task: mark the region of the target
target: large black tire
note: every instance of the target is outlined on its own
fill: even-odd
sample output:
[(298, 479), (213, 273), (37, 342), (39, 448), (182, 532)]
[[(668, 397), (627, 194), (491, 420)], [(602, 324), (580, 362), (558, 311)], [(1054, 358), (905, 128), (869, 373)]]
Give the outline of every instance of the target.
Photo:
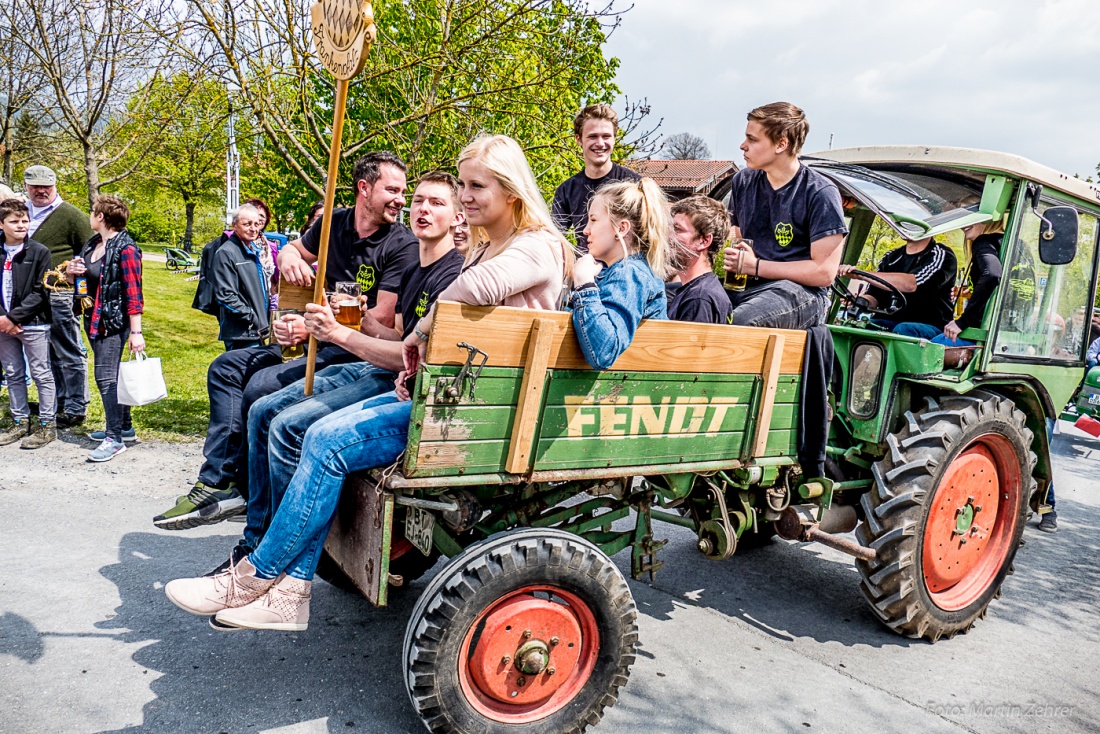
[[(983, 390), (964, 395), (927, 398), (925, 407), (917, 413), (906, 412), (906, 426), (887, 438), (888, 454), (873, 466), (875, 487), (860, 499), (865, 519), (856, 532), (859, 542), (878, 551), (875, 562), (857, 561), (862, 580), (861, 589), (876, 615), (890, 628), (902, 635), (934, 641), (968, 631), (997, 595), (1010, 568), (1027, 518), (1029, 500), (1037, 485), (1032, 475), (1037, 458), (1031, 450), (1033, 434), (1026, 426), (1025, 416), (1009, 399)], [(958, 496), (977, 496), (960, 505)]]
[[(523, 529), (500, 534), (472, 546), (450, 560), (423, 592), (408, 623), (403, 649), (407, 691), (414, 706), (431, 732), (495, 734), (529, 732), (581, 733), (599, 721), (605, 708), (616, 703), (619, 689), (627, 683), (637, 641), (636, 609), (626, 580), (608, 557), (590, 542), (564, 531), (552, 529)], [(587, 628), (598, 635), (582, 635), (575, 648), (581, 651), (575, 666), (568, 666), (565, 638), (560, 648), (550, 648), (549, 665), (561, 664), (560, 678), (551, 679), (553, 668), (531, 676), (524, 693), (543, 685), (557, 692), (547, 701), (513, 709), (507, 704), (486, 696), (475, 681), (476, 650), (502, 639), (508, 646), (524, 625), (534, 630), (534, 642), (540, 641), (540, 619), (533, 611), (515, 627), (498, 627), (492, 636), (488, 630), (499, 612), (511, 603), (552, 605), (589, 622)], [(502, 659), (493, 681), (512, 680), (517, 688), (526, 684)]]

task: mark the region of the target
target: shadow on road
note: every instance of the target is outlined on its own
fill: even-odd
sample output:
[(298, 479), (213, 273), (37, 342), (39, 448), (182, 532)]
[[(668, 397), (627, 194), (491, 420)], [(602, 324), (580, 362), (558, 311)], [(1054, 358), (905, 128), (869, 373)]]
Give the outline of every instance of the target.
[(392, 599), (391, 607), (376, 610), (363, 599), (316, 581), (307, 633), (217, 632), (208, 627), (206, 618), (189, 615), (171, 604), (163, 592), (163, 583), (182, 575), (203, 572), (216, 565), (228, 550), (226, 537), (193, 538), (131, 532), (122, 538), (118, 563), (101, 568), (100, 573), (117, 586), (121, 600), (116, 617), (95, 626), (112, 632), (121, 642), (148, 643), (132, 657), (139, 665), (161, 675), (149, 685), (155, 698), (144, 706), (142, 725), (115, 731), (132, 732), (202, 731), (207, 732), (262, 731), (311, 721), (311, 733), (326, 719), (328, 731), (421, 732), (422, 726), (409, 703), (402, 681), (400, 646), (407, 618), (422, 586), (416, 585)]

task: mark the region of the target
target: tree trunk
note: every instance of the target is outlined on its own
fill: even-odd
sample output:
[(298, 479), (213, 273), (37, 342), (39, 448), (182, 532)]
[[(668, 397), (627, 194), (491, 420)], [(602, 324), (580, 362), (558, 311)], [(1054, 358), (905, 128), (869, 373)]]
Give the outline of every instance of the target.
[(195, 214), (196, 203), (185, 198), (185, 218), (186, 222), (183, 240), (183, 247), (186, 252), (191, 253), (193, 244), (192, 239), (193, 234), (194, 212)]
[(4, 131), (3, 140), (3, 149), (2, 172), (0, 178), (4, 183), (10, 186), (12, 185), (13, 169), (13, 155), (12, 148), (14, 141), (14, 119), (10, 119)]
[(96, 150), (92, 143), (86, 141), (83, 143), (84, 161), (84, 165), (86, 177), (88, 200), (90, 210), (99, 194), (100, 181), (99, 174), (99, 164), (96, 154)]

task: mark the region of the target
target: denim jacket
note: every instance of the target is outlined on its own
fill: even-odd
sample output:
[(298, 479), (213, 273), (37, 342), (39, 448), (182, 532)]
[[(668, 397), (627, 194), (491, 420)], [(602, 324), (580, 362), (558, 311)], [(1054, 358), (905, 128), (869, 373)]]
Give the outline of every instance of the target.
[(569, 304), (573, 312), (572, 318), (584, 356), (590, 365), (597, 369), (608, 369), (629, 346), (642, 319), (667, 319), (665, 285), (654, 275), (643, 254), (634, 254), (602, 270), (596, 277), (595, 285), (588, 285), (572, 292)]

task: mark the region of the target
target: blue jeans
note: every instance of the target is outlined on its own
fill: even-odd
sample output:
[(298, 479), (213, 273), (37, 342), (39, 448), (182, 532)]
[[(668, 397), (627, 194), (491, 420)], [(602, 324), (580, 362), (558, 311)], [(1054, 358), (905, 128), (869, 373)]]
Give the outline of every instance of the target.
[(793, 329), (807, 329), (824, 324), (828, 301), (824, 289), (805, 287), (788, 280), (752, 282), (743, 292), (727, 291), (734, 309), (733, 320), (734, 325)]
[(873, 319), (873, 323), (888, 329), (894, 334), (903, 336), (921, 338), (931, 340), (938, 336), (942, 335), (943, 329), (932, 325), (918, 322), (899, 322), (883, 319)]
[(931, 339), (931, 343), (942, 345), (946, 347), (960, 347), (973, 346), (977, 343), (975, 342), (959, 338), (954, 341), (949, 340), (942, 332), (939, 335)]
[(361, 403), (367, 399), (392, 390), (396, 374), (364, 362), (329, 366), (315, 374), (313, 396), (304, 396), (304, 379), (255, 401), (248, 413), (248, 437), (249, 493), (244, 540), (249, 547), (257, 548), (270, 517), (278, 508), (300, 460), (302, 443), (309, 427), (322, 418), (348, 406)]
[(353, 472), (385, 466), (394, 462), (406, 446), (412, 406), (412, 401), (399, 401), (395, 392), (389, 392), (338, 411), (319, 420), (308, 429), (302, 447), (302, 460), (268, 529), (259, 545), (248, 557), (261, 578), (275, 578), (281, 573), (303, 580), (312, 580), (337, 507), (344, 480)]

